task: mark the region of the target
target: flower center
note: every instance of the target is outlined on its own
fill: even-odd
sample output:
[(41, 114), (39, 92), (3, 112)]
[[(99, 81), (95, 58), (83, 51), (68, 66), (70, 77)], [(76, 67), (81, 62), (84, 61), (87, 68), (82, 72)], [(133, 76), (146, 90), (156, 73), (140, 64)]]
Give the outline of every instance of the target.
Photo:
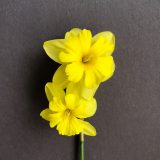
[(82, 61), (83, 63), (87, 63), (91, 60), (91, 56), (89, 55), (82, 57)]
[(70, 116), (71, 112), (71, 110), (70, 109), (66, 109), (65, 111), (65, 115), (68, 116)]

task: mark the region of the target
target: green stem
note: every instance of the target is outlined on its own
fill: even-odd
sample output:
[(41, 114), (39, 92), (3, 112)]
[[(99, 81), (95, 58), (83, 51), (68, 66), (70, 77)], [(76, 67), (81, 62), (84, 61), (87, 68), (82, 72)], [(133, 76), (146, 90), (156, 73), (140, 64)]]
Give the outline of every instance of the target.
[(82, 132), (80, 135), (80, 160), (84, 160), (84, 134)]

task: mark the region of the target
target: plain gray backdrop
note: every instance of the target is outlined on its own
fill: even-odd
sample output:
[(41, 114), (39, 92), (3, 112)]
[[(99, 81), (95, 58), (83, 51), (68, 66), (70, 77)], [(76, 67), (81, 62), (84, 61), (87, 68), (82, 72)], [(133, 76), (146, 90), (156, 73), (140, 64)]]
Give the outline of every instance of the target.
[(59, 64), (52, 61), (45, 53), (42, 47), (43, 42), (50, 39), (63, 38), (66, 31), (74, 27), (87, 28), (91, 30), (94, 34), (101, 31), (110, 30), (116, 35), (116, 48), (114, 54), (116, 69), (115, 75), (108, 81), (102, 84), (96, 94), (98, 105), (98, 109), (96, 115), (88, 120), (96, 127), (98, 133), (96, 137), (86, 137), (85, 141), (85, 152), (86, 160), (160, 160), (160, 0), (0, 0), (0, 160), (77, 160), (77, 138), (58, 136), (56, 129), (50, 129), (47, 122), (40, 118), (39, 114), (41, 110), (47, 107), (48, 103), (44, 91), (45, 82), (51, 81), (53, 75)]

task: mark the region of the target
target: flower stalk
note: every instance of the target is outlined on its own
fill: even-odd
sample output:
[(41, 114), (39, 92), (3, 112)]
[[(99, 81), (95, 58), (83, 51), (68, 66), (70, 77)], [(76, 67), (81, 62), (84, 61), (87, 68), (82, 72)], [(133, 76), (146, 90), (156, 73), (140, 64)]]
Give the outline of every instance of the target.
[(80, 135), (80, 160), (84, 160), (84, 134), (82, 132)]

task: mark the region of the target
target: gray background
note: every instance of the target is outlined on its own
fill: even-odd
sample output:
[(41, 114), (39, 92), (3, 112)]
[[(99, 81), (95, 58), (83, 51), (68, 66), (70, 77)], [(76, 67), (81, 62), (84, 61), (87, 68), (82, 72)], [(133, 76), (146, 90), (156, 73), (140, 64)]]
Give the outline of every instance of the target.
[(48, 58), (42, 48), (42, 44), (45, 40), (58, 38), (62, 38), (65, 32), (74, 27), (86, 28), (90, 29), (95, 33), (105, 30), (110, 30), (114, 32), (116, 36), (116, 48), (114, 55), (117, 68), (113, 78), (101, 85), (96, 94), (98, 105), (98, 110), (95, 116), (88, 120), (96, 127), (98, 134), (96, 137), (86, 137), (85, 151), (86, 160), (160, 160), (160, 55), (160, 1), (156, 0), (68, 0), (1, 0), (0, 3), (0, 160), (77, 160), (77, 138), (73, 137), (63, 137), (58, 135), (55, 129), (49, 129), (48, 123), (39, 117), (40, 111), (47, 106), (47, 100), (44, 93), (44, 86), (46, 82), (51, 81), (52, 76), (58, 66), (55, 62)]

